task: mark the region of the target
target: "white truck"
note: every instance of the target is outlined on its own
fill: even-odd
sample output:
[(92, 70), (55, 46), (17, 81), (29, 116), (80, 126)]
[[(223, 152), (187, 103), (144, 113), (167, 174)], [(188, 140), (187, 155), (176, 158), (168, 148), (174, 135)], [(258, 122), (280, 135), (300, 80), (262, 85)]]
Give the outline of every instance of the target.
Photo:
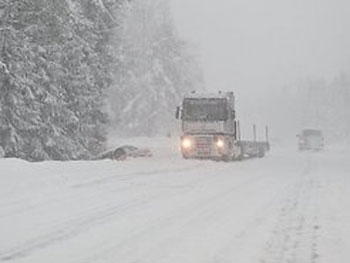
[(241, 140), (239, 123), (236, 119), (234, 92), (202, 93), (192, 92), (184, 96), (181, 107), (177, 107), (176, 114), (176, 119), (181, 119), (182, 123), (181, 150), (183, 158), (210, 159), (228, 161), (252, 157), (263, 157), (270, 148), (268, 140), (268, 131), (266, 127), (266, 141), (256, 141), (256, 129), (254, 124), (254, 139), (251, 141), (245, 141)]

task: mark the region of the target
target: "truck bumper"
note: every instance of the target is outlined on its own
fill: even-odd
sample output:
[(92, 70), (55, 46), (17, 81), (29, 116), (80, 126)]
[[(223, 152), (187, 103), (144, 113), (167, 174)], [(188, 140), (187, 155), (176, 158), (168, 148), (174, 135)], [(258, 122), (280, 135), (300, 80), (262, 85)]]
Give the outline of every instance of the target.
[(218, 136), (183, 136), (181, 139), (181, 150), (182, 156), (186, 159), (201, 159), (222, 160), (229, 159), (230, 156), (232, 156), (232, 143), (228, 139), (223, 136)]

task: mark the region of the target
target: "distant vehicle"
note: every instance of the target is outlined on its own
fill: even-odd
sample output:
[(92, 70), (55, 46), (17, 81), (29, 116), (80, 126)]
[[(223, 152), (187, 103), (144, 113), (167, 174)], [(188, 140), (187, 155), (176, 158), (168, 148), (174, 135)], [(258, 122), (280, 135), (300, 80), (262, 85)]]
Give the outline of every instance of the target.
[(239, 123), (236, 119), (234, 92), (223, 92), (211, 93), (193, 92), (184, 96), (181, 107), (177, 107), (176, 114), (176, 119), (181, 119), (182, 123), (181, 150), (183, 158), (223, 160), (225, 161), (236, 160), (252, 157), (263, 157), (270, 148), (268, 140), (268, 133), (266, 128), (266, 141), (256, 141), (256, 129), (254, 124), (254, 139), (250, 141), (241, 140)]
[(300, 151), (309, 150), (313, 150), (317, 151), (318, 150), (322, 150), (324, 147), (324, 139), (321, 130), (313, 129), (306, 129), (302, 130), (301, 134), (297, 135), (298, 139), (298, 147)]
[(152, 155), (151, 151), (147, 148), (138, 148), (134, 146), (130, 145), (125, 145), (112, 150), (108, 151), (101, 154), (99, 156), (97, 159), (105, 159), (120, 160), (124, 160), (130, 157), (132, 158), (145, 157), (151, 157)]

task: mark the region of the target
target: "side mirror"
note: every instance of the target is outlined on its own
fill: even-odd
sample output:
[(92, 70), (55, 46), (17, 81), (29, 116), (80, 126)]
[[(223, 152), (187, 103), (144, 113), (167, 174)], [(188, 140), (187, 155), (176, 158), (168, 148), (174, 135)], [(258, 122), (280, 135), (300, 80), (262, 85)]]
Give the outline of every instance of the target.
[(175, 118), (178, 119), (180, 118), (180, 107), (179, 106), (177, 107), (176, 108)]
[(231, 113), (232, 119), (235, 119), (236, 118), (236, 114), (234, 109)]

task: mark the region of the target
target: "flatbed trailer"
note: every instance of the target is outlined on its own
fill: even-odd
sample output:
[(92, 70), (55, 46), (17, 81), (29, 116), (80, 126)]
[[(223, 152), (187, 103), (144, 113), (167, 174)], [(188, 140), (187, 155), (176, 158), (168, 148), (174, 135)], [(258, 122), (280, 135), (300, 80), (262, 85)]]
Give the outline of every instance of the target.
[(237, 144), (241, 147), (242, 151), (241, 159), (242, 158), (248, 158), (257, 157), (261, 158), (265, 156), (265, 153), (269, 151), (270, 150), (270, 146), (268, 142), (264, 142), (246, 141), (238, 141)]

